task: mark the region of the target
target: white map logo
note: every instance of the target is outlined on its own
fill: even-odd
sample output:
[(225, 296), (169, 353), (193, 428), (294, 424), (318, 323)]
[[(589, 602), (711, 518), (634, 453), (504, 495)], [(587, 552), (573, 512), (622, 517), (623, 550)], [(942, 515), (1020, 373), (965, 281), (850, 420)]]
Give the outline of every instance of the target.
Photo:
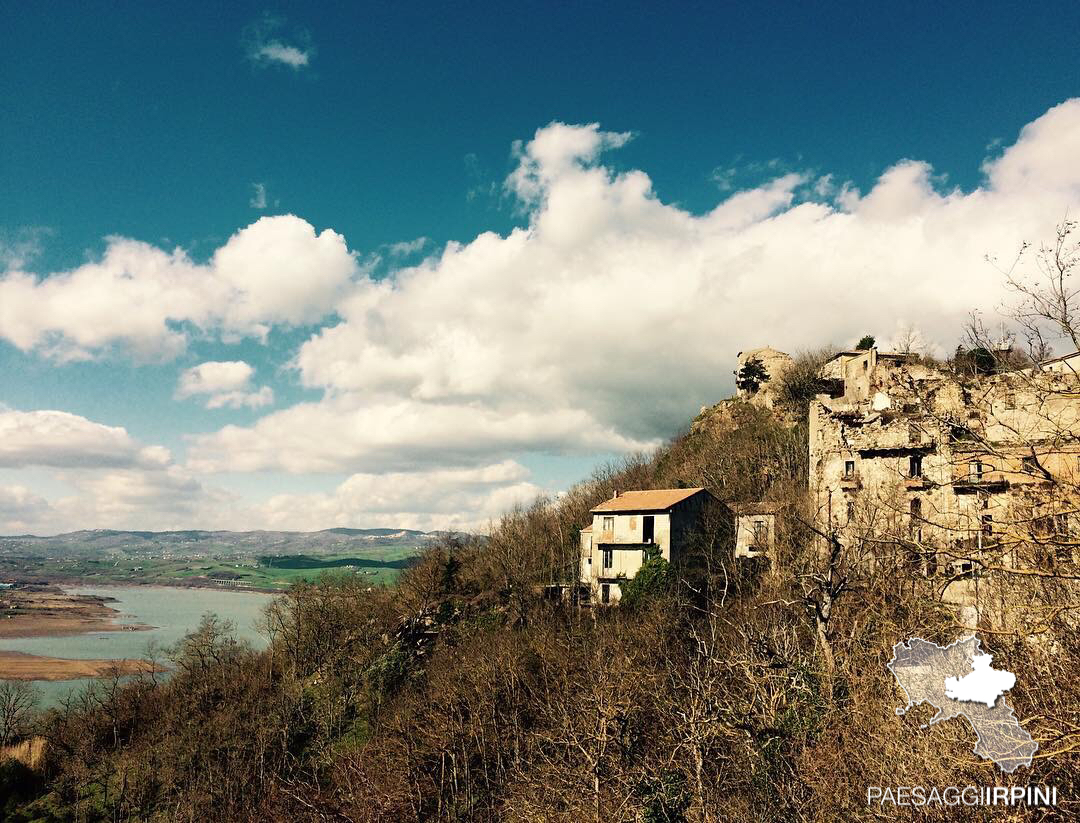
[(974, 750), (975, 754), (995, 762), (1003, 772), (1011, 773), (1021, 766), (1029, 767), (1038, 745), (1021, 726), (1003, 694), (1015, 685), (1015, 675), (1010, 672), (991, 668), (992, 656), (982, 652), (980, 641), (973, 635), (943, 647), (917, 637), (896, 644), (888, 667), (907, 696), (907, 705), (895, 711), (901, 715), (913, 706), (926, 703), (938, 710), (929, 725), (957, 717), (967, 718), (978, 738)]
[(980, 654), (972, 658), (972, 672), (963, 677), (949, 677), (944, 680), (946, 696), (955, 700), (985, 703), (986, 707), (992, 707), (1000, 695), (1014, 686), (1016, 681), (1015, 675), (1008, 671), (991, 669), (993, 656), (988, 654)]

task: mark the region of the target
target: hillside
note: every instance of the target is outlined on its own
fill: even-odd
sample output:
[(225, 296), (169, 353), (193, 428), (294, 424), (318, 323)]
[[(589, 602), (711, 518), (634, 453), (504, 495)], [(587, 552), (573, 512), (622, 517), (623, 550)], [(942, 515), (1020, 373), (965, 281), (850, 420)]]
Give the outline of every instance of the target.
[[(954, 639), (955, 619), (929, 585), (882, 564), (856, 576), (841, 547), (823, 555), (808, 523), (806, 429), (749, 404), (732, 403), (713, 424), (695, 426), (653, 454), (602, 468), (558, 498), (507, 513), (484, 541), (446, 536), (433, 540), (393, 587), (372, 587), (349, 575), (294, 585), (270, 611), (273, 635), (266, 651), (246, 649), (213, 617), (168, 655), (176, 673), (105, 685), (87, 698), (23, 726), (21, 736), (46, 740), (41, 758), (8, 763), (8, 820), (171, 820), (180, 808), (184, 820), (348, 821), (824, 821), (868, 818), (867, 786), (982, 785), (993, 779), (972, 752), (973, 734), (960, 722), (924, 727), (931, 713), (924, 707), (896, 715), (904, 701), (885, 665), (893, 643), (916, 634), (936, 643)], [(591, 508), (618, 490), (704, 486), (725, 501), (774, 500), (787, 508), (771, 565), (733, 564), (728, 544), (703, 544), (676, 569), (653, 563), (649, 580), (634, 580), (634, 602), (603, 609), (543, 596), (547, 585), (576, 575), (579, 531)], [(1009, 695), (1036, 740), (1061, 740), (1059, 722), (1075, 722), (1080, 688), (1059, 667), (1080, 653), (1076, 633), (1057, 633), (1052, 651), (1017, 637), (993, 636), (994, 664), (1027, 674)], [(1080, 773), (1080, 754), (1060, 749), (1019, 780), (1071, 787)], [(929, 811), (922, 820), (949, 819), (944, 810)], [(1047, 819), (1017, 809), (1012, 819)]]
[(363, 577), (369, 585), (392, 582), (427, 546), (440, 539), (440, 534), (404, 529), (366, 529), (335, 528), (314, 532), (261, 531), (242, 532), (189, 530), (156, 532), (143, 531), (87, 530), (47, 537), (29, 536), (0, 537), (0, 580), (31, 582), (144, 583), (189, 586), (227, 586), (281, 591), (298, 580), (313, 580), (324, 572), (349, 573)]
[(0, 536), (0, 554), (25, 552), (50, 556), (63, 555), (75, 556), (90, 555), (107, 556), (112, 553), (132, 554), (158, 551), (184, 555), (202, 552), (251, 554), (256, 553), (276, 554), (344, 552), (383, 546), (416, 547), (436, 538), (438, 534), (406, 529), (366, 529), (332, 528), (314, 532), (268, 531), (248, 531), (244, 532), (184, 530), (180, 531), (128, 531), (101, 529), (84, 530), (51, 536), (18, 535), (14, 536)]

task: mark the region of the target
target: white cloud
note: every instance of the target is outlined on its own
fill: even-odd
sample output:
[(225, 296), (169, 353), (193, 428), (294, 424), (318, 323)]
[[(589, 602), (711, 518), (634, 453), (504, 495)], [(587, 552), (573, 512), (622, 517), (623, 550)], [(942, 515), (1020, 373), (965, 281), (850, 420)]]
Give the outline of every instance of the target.
[(483, 531), (489, 522), (517, 503), (530, 503), (543, 490), (528, 481), (528, 470), (513, 461), (504, 462), (468, 469), (447, 469), (424, 472), (362, 473), (352, 475), (332, 492), (324, 494), (276, 495), (243, 515), (272, 529), (315, 530), (334, 526), (355, 527), (395, 527), (434, 530)]
[(311, 324), (331, 313), (344, 288), (360, 270), (343, 237), (329, 228), (318, 234), (310, 224), (292, 215), (264, 217), (233, 235), (205, 264), (195, 263), (182, 248), (168, 252), (145, 243), (120, 237), (110, 238), (103, 259), (40, 278), (16, 268), (0, 276), (0, 337), (24, 351), (35, 350), (59, 360), (87, 359), (122, 344), (143, 358), (176, 356), (185, 347), (191, 328), (215, 332), (230, 340), (242, 337), (264, 338), (272, 326)]
[(421, 236), (411, 241), (406, 241), (390, 244), (387, 249), (391, 255), (397, 257), (406, 257), (417, 253), (423, 250), (431, 241), (426, 237)]
[(72, 487), (73, 494), (51, 501), (53, 511), (45, 524), (51, 533), (87, 528), (105, 528), (159, 530), (182, 529), (205, 524), (211, 527), (221, 523), (236, 508), (236, 497), (223, 490), (207, 488), (198, 478), (179, 466), (167, 465), (152, 469), (136, 468), (120, 468), (90, 471), (70, 471), (62, 474), (63, 481)]
[(528, 470), (511, 460), (469, 469), (442, 469), (424, 472), (356, 473), (327, 492), (276, 494), (252, 504), (220, 488), (205, 485), (195, 474), (175, 465), (147, 468), (70, 469), (58, 473), (58, 480), (71, 491), (58, 494), (51, 501), (24, 485), (0, 486), (0, 534), (20, 533), (53, 534), (87, 528), (158, 530), (196, 528), (245, 530), (262, 529), (313, 531), (331, 527), (384, 527), (483, 532), (489, 523), (515, 504), (531, 502), (542, 490), (528, 480)]
[(263, 210), (267, 208), (267, 189), (265, 183), (257, 182), (252, 184), (252, 195), (249, 201), (249, 206), (254, 209), (259, 210)]
[(21, 485), (0, 486), (0, 530), (5, 534), (28, 532), (46, 520), (52, 510), (50, 505), (44, 498)]
[(211, 394), (240, 389), (248, 386), (254, 373), (253, 367), (242, 361), (208, 361), (185, 370), (180, 377), (177, 390), (177, 397), (182, 398), (197, 394)]
[(298, 69), (308, 65), (311, 53), (293, 46), (284, 44), (278, 41), (271, 41), (260, 46), (255, 53), (255, 59), (282, 63), (294, 69)]
[(401, 399), (378, 402), (366, 397), (343, 395), (270, 413), (251, 427), (228, 425), (216, 433), (191, 437), (188, 466), (197, 471), (250, 472), (280, 470), (296, 473), (336, 473), (346, 471), (402, 471), (434, 466), (481, 465), (493, 457), (533, 450), (564, 453), (599, 453), (631, 451), (655, 444), (634, 440), (598, 423), (580, 410), (564, 408), (508, 410), (463, 403), (432, 404)]
[(24, 267), (42, 252), (42, 239), (51, 233), (49, 229), (42, 227), (24, 227), (13, 231), (7, 231), (0, 229), (0, 268), (5, 270)]
[(175, 395), (178, 399), (207, 394), (206, 407), (210, 409), (223, 408), (258, 408), (272, 404), (274, 397), (273, 391), (268, 385), (252, 391), (251, 382), (255, 370), (244, 361), (208, 361), (188, 369), (181, 373)]
[(344, 238), (328, 228), (318, 235), (309, 223), (293, 216), (264, 217), (235, 235), (215, 253), (211, 266), (215, 275), (226, 283), (230, 291), (221, 321), (227, 332), (264, 337), (272, 325), (298, 325), (316, 322), (331, 312), (340, 295), (358, 269), (355, 258), (348, 250)]
[(261, 408), (273, 404), (274, 400), (273, 390), (266, 385), (254, 391), (237, 391), (220, 393), (208, 398), (206, 405), (207, 409), (228, 408), (234, 409), (243, 408)]
[(1077, 172), (1064, 160), (1080, 152), (1080, 124), (1078, 118), (1080, 99), (1075, 98), (1053, 108), (1023, 128), (1016, 143), (1006, 148), (1000, 157), (987, 160), (983, 168), (988, 180), (990, 189), (1001, 194), (1017, 194), (1026, 198), (1033, 192), (1047, 192), (1058, 198), (1074, 198), (1077, 184)]
[(735, 186), (735, 181), (738, 175), (739, 171), (736, 167), (716, 167), (711, 174), (710, 178), (717, 186), (721, 192), (728, 192), (734, 190)]
[(263, 66), (277, 64), (297, 70), (308, 66), (315, 52), (314, 48), (310, 43), (310, 37), (305, 30), (297, 29), (287, 32), (285, 19), (268, 13), (264, 15), (244, 28), (243, 39), (247, 56), (254, 64)]
[(0, 486), (0, 534), (27, 533), (46, 535), (93, 528), (152, 530), (184, 529), (203, 526), (209, 528), (247, 528), (256, 522), (245, 515), (246, 510), (237, 496), (219, 488), (209, 487), (183, 468), (171, 464), (157, 467), (114, 467), (58, 470), (49, 485), (61, 488), (48, 499), (38, 492), (23, 485)]
[[(702, 215), (662, 201), (641, 169), (618, 173), (602, 165), (603, 152), (619, 148), (630, 135), (554, 123), (516, 147), (517, 166), (504, 185), (528, 221), (505, 236), (487, 232), (376, 279), (360, 267), (339, 234), (316, 231), (299, 217), (264, 218), (233, 237), (205, 264), (130, 240), (113, 239), (101, 261), (39, 279), (17, 269), (0, 278), (0, 335), (21, 348), (63, 357), (92, 356), (116, 344), (161, 354), (180, 350), (193, 332), (263, 338), (274, 325), (298, 326), (334, 317), (302, 345), (292, 361), (303, 387), (322, 391), (322, 398), (270, 413), (254, 423), (191, 438), (185, 471), (341, 473), (367, 478), (390, 471), (389, 484), (438, 472), (473, 472), (532, 452), (586, 454), (642, 449), (675, 432), (701, 406), (729, 393), (735, 352), (767, 343), (790, 351), (874, 333), (882, 340), (909, 337), (949, 350), (971, 309), (992, 310), (1004, 297), (999, 273), (983, 261), (986, 254), (1010, 259), (1022, 242), (1048, 239), (1067, 209), (1080, 201), (1080, 100), (1071, 100), (1043, 115), (985, 165), (985, 180), (972, 191), (949, 190), (931, 167), (917, 160), (899, 160), (864, 192), (826, 173), (787, 172), (748, 190), (735, 191)], [(302, 521), (308, 511), (383, 515), (361, 506), (348, 483), (321, 496), (285, 495), (260, 515), (278, 522)], [(422, 507), (398, 504), (390, 514), (423, 515)], [(528, 480), (508, 480), (495, 488), (514, 488)], [(356, 480), (353, 486), (371, 491), (373, 480)], [(495, 489), (474, 499), (488, 506)]]
[(553, 122), (549, 126), (538, 130), (531, 141), (526, 146), (519, 141), (514, 144), (514, 153), (518, 159), (518, 168), (507, 178), (506, 187), (526, 205), (534, 204), (552, 191), (552, 184), (561, 179), (565, 180), (582, 171), (596, 160), (603, 151), (620, 147), (631, 139), (632, 133), (602, 132), (597, 123), (581, 126)]
[(955, 700), (985, 703), (988, 707), (992, 707), (1000, 695), (1015, 686), (1016, 677), (1010, 671), (991, 669), (992, 655), (980, 654), (972, 658), (972, 672), (962, 677), (949, 677), (944, 680), (946, 696)]
[(142, 445), (122, 427), (104, 425), (74, 414), (52, 410), (18, 411), (0, 406), (0, 468), (27, 469), (44, 466), (54, 476), (51, 485), (67, 486), (73, 493), (66, 495), (54, 493), (51, 500), (24, 484), (0, 486), (0, 533), (31, 532), (40, 534), (99, 527), (148, 529), (189, 527), (192, 522), (218, 521), (236, 508), (232, 496), (220, 489), (209, 489), (189, 471), (173, 463), (169, 450), (159, 445)]
[[(213, 469), (331, 471), (481, 463), (531, 450), (585, 453), (640, 448), (674, 432), (699, 407), (728, 393), (735, 351), (767, 343), (790, 350), (850, 340), (869, 330), (884, 339), (907, 331), (943, 348), (953, 345), (970, 310), (993, 308), (1003, 295), (999, 274), (983, 260), (986, 254), (1009, 254), (1025, 240), (1048, 237), (1068, 206), (1080, 202), (1080, 168), (1067, 159), (1080, 151), (1079, 100), (1065, 103), (1025, 129), (1019, 142), (986, 166), (987, 182), (971, 192), (943, 190), (926, 163), (904, 160), (886, 170), (866, 194), (818, 175), (790, 173), (726, 198), (706, 214), (696, 215), (659, 200), (643, 171), (616, 173), (598, 164), (601, 152), (622, 146), (630, 135), (555, 123), (515, 150), (519, 161), (505, 185), (526, 211), (529, 225), (502, 236), (489, 232), (379, 280), (361, 276), (338, 306), (339, 322), (314, 334), (294, 359), (304, 385), (325, 390), (325, 400), (277, 412), (248, 428), (232, 427), (194, 440), (194, 464)], [(320, 435), (335, 431), (332, 446)]]
[(172, 459), (169, 450), (159, 446), (144, 446), (131, 437), (124, 428), (104, 425), (67, 412), (52, 410), (39, 410), (24, 412), (5, 408), (0, 410), (0, 467), (47, 466), (61, 468), (137, 467), (156, 468), (166, 465)]

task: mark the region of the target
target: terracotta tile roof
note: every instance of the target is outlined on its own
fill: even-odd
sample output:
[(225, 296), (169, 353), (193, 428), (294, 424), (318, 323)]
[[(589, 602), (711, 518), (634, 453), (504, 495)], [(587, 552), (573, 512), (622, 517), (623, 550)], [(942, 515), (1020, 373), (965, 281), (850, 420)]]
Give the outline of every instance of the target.
[(621, 512), (630, 511), (663, 511), (705, 490), (701, 487), (681, 489), (663, 489), (621, 492), (618, 496), (605, 501), (590, 511), (594, 513)]

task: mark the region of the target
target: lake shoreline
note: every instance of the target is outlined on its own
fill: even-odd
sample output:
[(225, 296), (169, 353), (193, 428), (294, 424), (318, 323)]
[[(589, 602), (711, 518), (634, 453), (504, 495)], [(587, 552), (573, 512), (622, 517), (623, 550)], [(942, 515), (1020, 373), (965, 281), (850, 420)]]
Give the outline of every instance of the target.
[(192, 584), (173, 584), (156, 581), (150, 582), (141, 582), (135, 581), (125, 582), (111, 581), (106, 583), (84, 578), (72, 578), (64, 581), (58, 581), (52, 584), (63, 589), (89, 588), (94, 589), (124, 589), (136, 587), (146, 589), (216, 591), (228, 594), (254, 594), (276, 596), (284, 595), (288, 590), (251, 587), (226, 587), (214, 585)]
[[(122, 613), (109, 603), (120, 603), (114, 598), (98, 595), (69, 592), (58, 586), (26, 586), (0, 590), (0, 640), (31, 638), (69, 637), (107, 632), (153, 630), (153, 625), (119, 623)], [(102, 658), (82, 659), (40, 655), (22, 651), (0, 649), (0, 679), (30, 681), (62, 681), (101, 677), (116, 674), (122, 676), (166, 670), (145, 660), (124, 658), (110, 659)]]
[[(256, 649), (264, 648), (268, 642), (261, 629), (264, 610), (275, 598), (267, 593), (168, 585), (92, 584), (80, 581), (64, 585), (0, 588), (0, 602), (32, 589), (38, 598), (49, 596), (42, 605), (61, 599), (91, 609), (80, 614), (87, 621), (56, 623), (57, 616), (72, 617), (71, 613), (60, 612), (50, 621), (31, 627), (25, 614), (20, 618), (5, 618), (6, 609), (0, 608), (0, 626), (6, 623), (8, 636), (0, 636), (0, 679), (24, 679), (37, 685), (43, 708), (59, 705), (73, 689), (81, 689), (103, 677), (112, 677), (114, 661), (121, 661), (122, 670), (128, 674), (147, 671), (145, 661), (159, 661), (160, 652), (149, 651), (174, 648), (188, 634), (195, 631), (208, 613), (232, 625), (236, 637)], [(169, 679), (172, 670), (163, 670), (159, 677)]]
[(279, 595), (285, 593), (288, 589), (246, 585), (229, 586), (216, 584), (207, 579), (189, 579), (167, 582), (157, 579), (142, 580), (135, 578), (124, 580), (101, 580), (91, 577), (75, 577), (64, 575), (48, 575), (36, 574), (24, 577), (17, 575), (7, 575), (6, 580), (21, 586), (50, 586), (71, 588), (146, 587), (180, 590), (194, 589), (215, 591)]
[(59, 584), (47, 585), (28, 585), (0, 590), (0, 639), (70, 636), (100, 632), (127, 631), (147, 631), (155, 627), (142, 624), (125, 624), (118, 622), (123, 613), (107, 604), (118, 601), (112, 598), (67, 592)]
[(49, 657), (17, 651), (0, 650), (0, 679), (31, 681), (61, 681), (104, 677), (112, 675), (128, 676), (143, 673), (160, 673), (169, 670), (165, 667), (145, 660), (124, 658), (120, 659), (81, 659)]

